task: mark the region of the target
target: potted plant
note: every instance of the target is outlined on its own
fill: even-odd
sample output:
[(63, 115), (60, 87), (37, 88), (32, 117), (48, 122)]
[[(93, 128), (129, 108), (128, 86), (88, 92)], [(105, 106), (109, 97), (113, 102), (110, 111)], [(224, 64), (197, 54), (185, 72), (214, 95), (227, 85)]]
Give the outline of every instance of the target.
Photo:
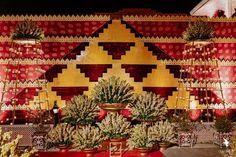
[(26, 150), (22, 153), (18, 153), (21, 151), (19, 151), (17, 146), (18, 146), (19, 141), (22, 137), (22, 135), (17, 135), (16, 138), (12, 138), (12, 132), (3, 132), (2, 128), (0, 126), (0, 142), (1, 140), (0, 155), (2, 157), (30, 157), (38, 151), (34, 148), (29, 150)]
[(154, 136), (156, 131), (153, 129), (152, 129), (145, 124), (139, 124), (135, 126), (134, 127), (131, 131), (130, 136), (130, 137), (127, 141), (127, 143), (130, 149), (135, 149), (141, 153), (141, 155), (145, 156), (146, 155), (152, 150), (155, 143), (156, 137)]
[(71, 101), (66, 102), (66, 107), (63, 108), (63, 118), (64, 122), (65, 122), (72, 125), (77, 126), (77, 125), (81, 126), (89, 124), (92, 124), (98, 116), (97, 108), (97, 104), (91, 99), (88, 96), (84, 95), (77, 95), (79, 96), (74, 96), (71, 100)]
[(44, 38), (44, 34), (41, 28), (40, 28), (31, 20), (27, 19), (19, 23), (16, 27), (14, 32), (12, 33), (11, 38), (14, 42), (21, 44), (35, 44), (37, 40), (40, 40)]
[(62, 124), (59, 124), (50, 130), (48, 133), (47, 139), (48, 143), (59, 148), (59, 150), (63, 152), (68, 150), (73, 143), (73, 137), (75, 133), (75, 131), (74, 127), (70, 125), (65, 123), (60, 123)]
[(223, 146), (224, 139), (230, 140), (230, 139), (232, 136), (233, 125), (232, 121), (228, 119), (228, 118), (224, 116), (225, 117), (218, 117), (215, 122), (214, 125), (214, 129), (215, 127), (216, 132), (213, 133), (213, 142), (221, 147)]
[(168, 148), (170, 145), (171, 144), (177, 143), (177, 132), (176, 132), (174, 124), (169, 122), (170, 121), (160, 121), (156, 123), (152, 127), (153, 130), (157, 130), (156, 131), (153, 136), (155, 137), (155, 141), (158, 141), (160, 149), (160, 151), (162, 151)]
[(100, 129), (90, 125), (87, 125), (76, 131), (75, 135), (73, 137), (73, 141), (75, 148), (76, 148), (83, 151), (88, 155), (86, 156), (90, 156), (97, 151), (97, 150), (101, 145), (101, 144), (105, 139), (105, 138)]
[(100, 129), (106, 137), (107, 136), (110, 140), (111, 141), (121, 141), (128, 137), (130, 130), (130, 122), (127, 121), (127, 119), (117, 113), (110, 113), (108, 112), (107, 116), (100, 122), (102, 123), (98, 123), (98, 125)]
[(193, 131), (194, 127), (194, 123), (192, 122), (188, 119), (182, 119), (177, 122), (178, 136), (178, 143), (179, 147), (184, 146), (188, 146), (192, 147), (193, 145), (196, 141), (196, 136), (194, 132)]
[(133, 91), (129, 83), (128, 83), (124, 80), (122, 80), (118, 77), (113, 76), (107, 79), (108, 80), (104, 79), (100, 80), (95, 86), (92, 92), (92, 96), (93, 98), (100, 108), (109, 111), (118, 111), (125, 108), (127, 105), (127, 104), (132, 102), (133, 100)]
[(212, 27), (206, 22), (201, 20), (198, 20), (192, 24), (190, 23), (188, 27), (184, 33), (183, 34), (183, 38), (184, 40), (189, 42), (200, 41), (205, 41), (209, 40), (214, 37), (214, 31)]
[(145, 92), (144, 95), (136, 95), (136, 97), (133, 103), (129, 105), (131, 113), (132, 113), (132, 119), (137, 120), (144, 122), (155, 122), (155, 121), (164, 119), (167, 112), (167, 106), (165, 102), (165, 99), (160, 97), (160, 95), (156, 95), (155, 93), (149, 92)]

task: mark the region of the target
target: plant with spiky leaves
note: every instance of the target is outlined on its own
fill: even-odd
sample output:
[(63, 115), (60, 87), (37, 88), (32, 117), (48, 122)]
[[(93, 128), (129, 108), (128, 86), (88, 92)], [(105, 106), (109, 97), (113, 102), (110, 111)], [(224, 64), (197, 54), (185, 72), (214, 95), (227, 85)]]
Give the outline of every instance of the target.
[(165, 99), (160, 97), (160, 95), (156, 95), (155, 93), (149, 92), (145, 92), (144, 95), (136, 95), (135, 100), (132, 104), (129, 105), (131, 113), (132, 113), (132, 118), (134, 119), (148, 121), (153, 121), (160, 120), (164, 119), (167, 112), (167, 106), (165, 102)]
[(201, 20), (199, 20), (192, 24), (189, 24), (188, 28), (186, 30), (183, 34), (183, 36), (184, 40), (188, 41), (201, 40), (208, 40), (214, 37), (214, 31), (213, 29), (208, 23)]
[(152, 127), (148, 127), (144, 124), (139, 124), (135, 126), (134, 127), (131, 131), (130, 137), (127, 141), (128, 144), (130, 149), (137, 148), (145, 148), (143, 149), (152, 148), (154, 146), (156, 138), (153, 136), (155, 132), (156, 131), (151, 128)]
[(180, 119), (177, 123), (177, 129), (180, 131), (185, 132), (189, 132), (193, 130), (194, 128), (194, 122), (190, 122), (192, 121), (188, 119)]
[(226, 117), (220, 117), (216, 119), (214, 126), (217, 132), (222, 133), (228, 133), (232, 131), (234, 126), (233, 125), (232, 121)]
[(40, 28), (31, 20), (27, 19), (17, 25), (14, 32), (13, 33), (11, 37), (12, 40), (27, 39), (32, 39), (39, 40), (43, 39), (44, 35), (44, 34), (41, 28)]
[(93, 149), (98, 148), (102, 145), (101, 144), (105, 139), (105, 138), (100, 129), (90, 125), (87, 125), (78, 130), (73, 137), (73, 142), (75, 147), (81, 150), (86, 149)]
[(79, 96), (75, 96), (71, 99), (72, 100), (67, 102), (66, 107), (63, 108), (64, 117), (63, 118), (64, 122), (68, 123), (72, 125), (76, 125), (78, 124), (83, 125), (92, 124), (95, 120), (98, 115), (97, 108), (97, 104), (91, 99), (88, 96), (84, 95), (77, 95)]
[(17, 144), (18, 146), (19, 141), (22, 137), (22, 135), (16, 135), (18, 136), (14, 139), (11, 138), (12, 132), (4, 132), (3, 133), (2, 128), (0, 128), (0, 157), (28, 157), (32, 156), (36, 151), (37, 153), (37, 150), (33, 148), (34, 149), (29, 150), (25, 150), (23, 153), (19, 154), (17, 148)]
[(102, 130), (103, 134), (107, 136), (107, 137), (111, 139), (116, 138), (126, 138), (128, 135), (130, 131), (130, 122), (127, 121), (127, 119), (117, 113), (112, 113), (108, 112), (107, 116), (100, 122), (102, 123), (98, 123), (99, 128)]
[(73, 138), (74, 133), (75, 135), (75, 130), (73, 126), (70, 125), (65, 123), (60, 123), (62, 124), (59, 124), (55, 127), (53, 128), (48, 132), (47, 141), (51, 144), (55, 146), (61, 145), (70, 146), (72, 144)]
[(133, 101), (133, 91), (131, 88), (130, 84), (128, 83), (124, 80), (122, 80), (118, 77), (113, 76), (107, 79), (108, 80), (104, 79), (100, 80), (95, 86), (92, 92), (92, 96), (94, 99), (96, 103), (120, 103), (127, 104)]
[(155, 141), (158, 141), (160, 143), (170, 144), (171, 143), (176, 143), (177, 141), (177, 132), (176, 132), (174, 124), (173, 124), (168, 121), (160, 121), (156, 123), (154, 123), (156, 124), (151, 127), (153, 127), (152, 129), (157, 131), (155, 132), (154, 132), (153, 136), (155, 137)]

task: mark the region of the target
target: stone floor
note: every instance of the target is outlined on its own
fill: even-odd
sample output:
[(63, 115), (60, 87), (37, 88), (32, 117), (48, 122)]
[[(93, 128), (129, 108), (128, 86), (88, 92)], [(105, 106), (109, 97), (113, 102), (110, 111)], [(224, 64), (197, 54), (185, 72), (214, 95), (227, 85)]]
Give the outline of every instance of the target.
[(169, 148), (163, 152), (165, 156), (166, 157), (222, 157), (222, 156), (219, 152), (220, 148), (218, 146), (211, 144), (197, 144), (192, 148), (188, 147), (184, 147), (178, 148), (180, 147), (176, 146)]

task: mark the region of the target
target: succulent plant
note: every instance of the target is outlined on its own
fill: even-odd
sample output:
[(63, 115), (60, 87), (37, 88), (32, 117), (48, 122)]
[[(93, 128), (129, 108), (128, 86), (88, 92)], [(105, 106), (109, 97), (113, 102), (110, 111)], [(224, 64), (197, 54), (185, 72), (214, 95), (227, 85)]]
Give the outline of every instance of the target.
[(117, 113), (112, 113), (108, 112), (107, 116), (100, 122), (102, 123), (98, 123), (99, 128), (101, 129), (104, 134), (105, 135), (109, 138), (111, 139), (114, 138), (123, 138), (127, 137), (130, 131), (130, 122), (127, 121), (127, 119)]
[(88, 125), (83, 127), (77, 131), (76, 132), (74, 136), (74, 141), (73, 139), (74, 145), (75, 147), (81, 150), (86, 149), (90, 149), (99, 148), (101, 144), (105, 139), (105, 138), (100, 129), (90, 125)]
[(137, 95), (134, 102), (133, 103), (129, 105), (132, 116), (133, 119), (142, 120), (152, 120), (150, 121), (160, 120), (164, 119), (167, 112), (167, 106), (165, 102), (165, 99), (160, 97), (160, 95), (156, 95), (155, 93), (149, 92), (145, 92), (144, 95)]
[(106, 80), (107, 79), (104, 79), (100, 80), (95, 86), (92, 92), (92, 96), (94, 99), (96, 103), (122, 103), (127, 104), (133, 101), (133, 91), (131, 88), (130, 84), (128, 83), (124, 80), (122, 80), (118, 77), (113, 76)]
[(81, 124), (81, 125), (92, 124), (95, 120), (98, 115), (97, 108), (97, 104), (91, 99), (88, 96), (84, 95), (77, 95), (79, 96), (75, 96), (71, 99), (72, 100), (67, 102), (66, 107), (63, 108), (63, 112), (64, 116), (63, 118), (64, 122), (74, 125)]
[(177, 133), (175, 129), (174, 124), (173, 124), (168, 121), (160, 121), (156, 123), (152, 127), (153, 130), (156, 130), (156, 132), (152, 132), (154, 137), (155, 137), (155, 141), (159, 141), (159, 143), (176, 143), (177, 141)]
[(25, 39), (32, 39), (39, 40), (43, 38), (44, 36), (44, 34), (41, 28), (40, 28), (31, 20), (27, 19), (17, 25), (14, 32), (13, 33), (11, 37), (12, 40)]
[(68, 146), (72, 144), (73, 138), (72, 139), (73, 135), (74, 137), (75, 131), (74, 127), (70, 125), (65, 123), (60, 123), (62, 124), (58, 124), (57, 126), (53, 128), (48, 132), (47, 141), (51, 144), (55, 146), (61, 145), (65, 145)]
[(188, 28), (186, 30), (183, 34), (183, 36), (184, 40), (188, 41), (201, 40), (207, 40), (213, 38), (214, 31), (213, 29), (208, 23), (201, 20), (199, 20), (192, 24), (189, 24)]
[(152, 148), (154, 146), (156, 138), (155, 139), (154, 133), (152, 128), (148, 127), (144, 124), (139, 124), (135, 126), (134, 127), (131, 131), (130, 137), (127, 141), (128, 144), (130, 149), (137, 148), (144, 148), (144, 149), (148, 148)]

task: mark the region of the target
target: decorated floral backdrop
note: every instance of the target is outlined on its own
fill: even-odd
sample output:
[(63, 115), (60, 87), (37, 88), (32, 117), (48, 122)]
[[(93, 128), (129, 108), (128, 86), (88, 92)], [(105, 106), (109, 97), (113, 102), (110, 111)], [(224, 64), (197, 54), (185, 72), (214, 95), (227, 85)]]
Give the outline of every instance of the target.
[[(196, 17), (184, 16), (171, 16), (167, 15), (159, 16), (123, 16), (121, 19), (111, 20), (110, 16), (0, 16), (0, 74), (1, 86), (2, 88), (5, 80), (20, 80), (17, 93), (17, 118), (25, 119), (23, 110), (29, 107), (33, 108), (34, 101), (38, 99), (38, 89), (36, 80), (42, 76), (34, 70), (39, 67), (45, 71), (44, 75), (49, 82), (47, 86), (50, 108), (53, 106), (53, 102), (57, 100), (59, 106), (64, 107), (66, 101), (71, 99), (72, 95), (83, 94), (90, 94), (91, 90), (96, 82), (102, 78), (107, 78), (113, 75), (119, 76), (129, 82), (137, 93), (145, 91), (152, 91), (159, 94), (166, 99), (169, 109), (174, 109), (176, 101), (178, 82), (180, 75), (180, 68), (185, 42), (182, 38), (182, 34), (190, 21), (196, 20)], [(230, 108), (235, 108), (236, 99), (235, 95), (236, 91), (235, 84), (236, 79), (235, 74), (236, 69), (235, 64), (236, 42), (235, 38), (236, 32), (236, 18), (214, 18), (206, 20), (214, 27), (216, 37), (214, 38), (215, 46), (217, 50), (216, 55), (219, 60), (219, 69), (222, 82), (223, 92), (225, 100)], [(37, 25), (43, 29), (45, 34), (45, 39), (41, 41), (41, 46), (44, 53), (40, 56), (40, 62), (35, 62), (32, 56), (23, 55), (19, 58), (9, 55), (9, 50), (12, 46), (12, 42), (10, 36), (17, 23), (27, 18), (35, 21)], [(11, 104), (8, 102), (3, 107), (1, 123), (5, 122), (6, 116), (12, 108)], [(19, 59), (20, 63), (20, 72), (16, 78), (14, 71), (15, 66), (10, 61), (15, 58)], [(5, 101), (12, 99), (12, 95), (8, 94), (3, 96)], [(205, 109), (204, 104), (199, 104), (196, 108)], [(216, 109), (221, 101), (214, 101)], [(6, 73), (6, 69), (10, 69), (10, 73)], [(183, 91), (187, 97), (189, 92)], [(194, 97), (196, 93), (192, 92), (190, 94)], [(217, 94), (212, 95), (217, 99)], [(211, 73), (211, 77), (217, 77)], [(179, 107), (184, 108), (185, 104)], [(198, 101), (198, 97), (193, 98)]]

